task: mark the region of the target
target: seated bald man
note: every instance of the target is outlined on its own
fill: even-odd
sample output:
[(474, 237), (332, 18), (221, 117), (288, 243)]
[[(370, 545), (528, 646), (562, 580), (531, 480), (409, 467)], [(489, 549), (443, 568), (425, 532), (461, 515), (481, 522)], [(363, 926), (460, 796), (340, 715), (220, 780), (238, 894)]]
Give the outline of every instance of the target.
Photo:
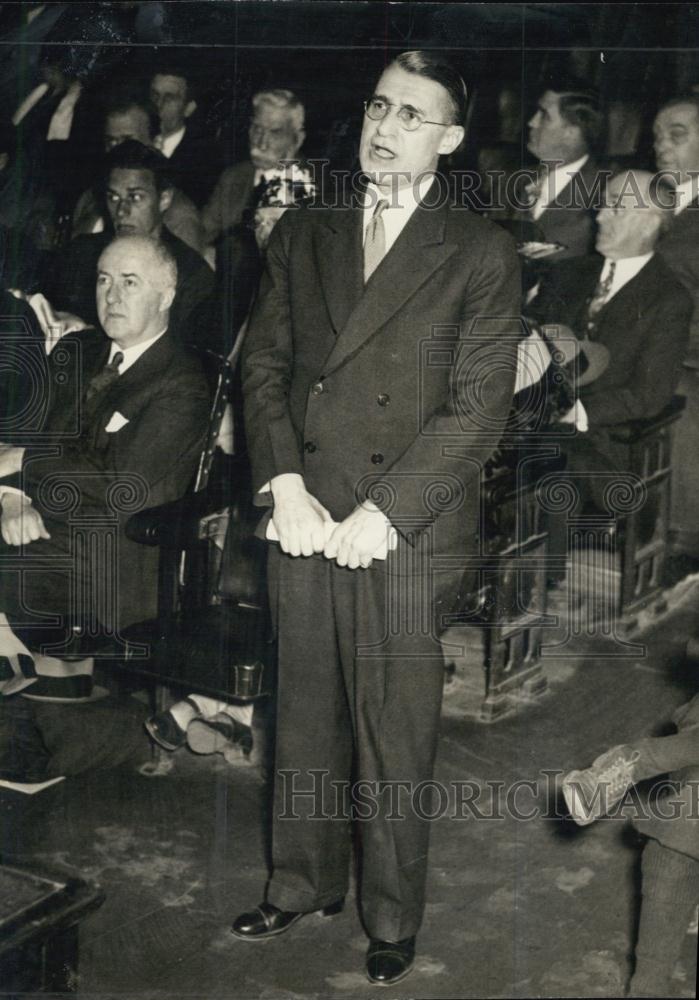
[(570, 327), (586, 349), (584, 356), (595, 359), (578, 379), (579, 398), (584, 411), (583, 429), (564, 443), (569, 470), (582, 473), (624, 471), (628, 447), (614, 438), (619, 425), (656, 416), (671, 400), (679, 382), (681, 362), (686, 349), (692, 307), (691, 298), (656, 250), (661, 235), (670, 221), (668, 197), (647, 171), (631, 170), (616, 175), (608, 184), (606, 205), (597, 214), (596, 254), (562, 262), (549, 274), (531, 308), (534, 316), (546, 324)]
[(51, 397), (43, 431), (24, 446), (0, 445), (0, 608), (13, 628), (0, 627), (0, 691), (6, 694), (28, 687), (35, 679), (36, 625), (55, 615), (65, 624), (89, 620), (114, 631), (153, 615), (157, 607), (157, 551), (127, 540), (123, 524), (134, 511), (180, 498), (192, 479), (206, 435), (209, 411), (209, 392), (201, 367), (171, 336), (168, 325), (177, 279), (176, 263), (166, 247), (144, 236), (117, 237), (100, 255), (96, 280), (97, 313), (103, 330), (86, 330), (67, 336), (49, 357)]

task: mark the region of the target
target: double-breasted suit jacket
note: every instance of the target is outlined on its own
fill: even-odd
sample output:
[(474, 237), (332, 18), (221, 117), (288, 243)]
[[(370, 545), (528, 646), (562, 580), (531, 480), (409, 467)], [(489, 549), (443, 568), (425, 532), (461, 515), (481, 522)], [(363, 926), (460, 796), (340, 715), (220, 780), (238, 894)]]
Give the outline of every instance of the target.
[[(206, 435), (210, 402), (208, 387), (198, 360), (186, 353), (166, 332), (106, 389), (86, 404), (85, 394), (91, 380), (107, 363), (111, 342), (101, 331), (87, 330), (64, 338), (51, 354), (48, 383), (53, 391), (44, 428), (25, 449), (22, 473), (11, 483), (23, 489), (41, 515), (52, 539), (33, 542), (22, 551), (1, 545), (5, 567), (14, 566), (19, 553), (29, 571), (33, 560), (39, 567), (25, 573), (24, 604), (39, 613), (68, 615), (74, 612), (65, 573), (52, 573), (51, 560), (65, 564), (65, 555), (76, 555), (75, 568), (84, 597), (83, 611), (99, 620), (104, 609), (99, 604), (96, 578), (108, 569), (116, 574), (116, 607), (108, 611), (121, 627), (152, 617), (156, 613), (158, 552), (127, 539), (123, 524), (134, 511), (180, 498), (192, 479)], [(77, 556), (71, 536), (71, 527), (103, 524), (105, 518), (117, 522), (117, 554), (106, 552), (103, 559), (114, 558), (115, 565), (90, 566), (86, 551), (84, 564)], [(13, 619), (27, 620), (17, 593), (17, 573), (0, 567), (0, 607)]]
[(301, 473), (308, 489), (340, 521), (360, 502), (369, 495), (405, 535), (431, 527), (434, 553), (467, 554), (474, 550), (478, 509), (480, 465), (496, 445), (511, 403), (519, 335), (519, 264), (511, 238), (497, 226), (465, 210), (448, 207), (427, 208), (436, 186), (417, 208), (389, 252), (364, 287), (361, 208), (288, 211), (274, 231), (267, 253), (267, 267), (247, 338), (244, 374), (246, 425), (256, 490), (280, 472)]
[[(304, 560), (270, 551), (270, 595), (278, 632), (279, 666), (276, 747), (277, 775), (293, 769), (305, 785), (319, 769), (332, 781), (400, 782), (413, 789), (432, 776), (437, 746), (444, 666), (433, 620), (455, 604), (463, 574), (463, 558), (475, 548), (481, 465), (496, 444), (512, 402), (519, 331), (519, 264), (511, 237), (492, 223), (444, 204), (431, 209), (439, 189), (431, 188), (365, 286), (363, 281), (362, 208), (289, 210), (274, 229), (268, 249), (267, 266), (249, 328), (244, 361), (245, 420), (256, 492), (277, 474), (298, 473), (335, 520), (342, 521), (366, 497), (373, 499), (400, 532), (398, 548), (366, 570), (348, 570), (319, 555)], [(361, 828), (362, 860), (360, 894), (363, 920), (371, 937), (394, 942), (416, 934), (423, 914), (429, 827), (410, 809), (398, 824), (388, 817), (385, 802)], [(347, 892), (350, 839), (343, 817), (311, 817), (306, 802), (297, 822), (284, 822), (284, 782), (276, 778), (270, 902), (283, 909), (312, 910), (329, 904)], [(455, 556), (455, 573), (431, 573), (430, 555)]]

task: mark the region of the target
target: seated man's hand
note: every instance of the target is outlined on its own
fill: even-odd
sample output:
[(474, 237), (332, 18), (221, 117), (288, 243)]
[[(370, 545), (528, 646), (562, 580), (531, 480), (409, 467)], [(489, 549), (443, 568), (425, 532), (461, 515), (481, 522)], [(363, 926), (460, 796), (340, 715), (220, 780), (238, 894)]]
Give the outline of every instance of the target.
[(0, 518), (0, 530), (5, 543), (14, 546), (28, 544), (41, 538), (49, 539), (50, 535), (45, 528), (41, 515), (35, 510), (27, 497), (21, 494), (6, 493), (1, 497), (2, 511)]
[(24, 452), (24, 448), (6, 444), (0, 444), (0, 479), (13, 475), (21, 471)]
[(388, 542), (388, 549), (392, 551), (397, 547), (397, 533), (381, 510), (369, 501), (365, 501), (337, 526), (324, 548), (324, 554), (327, 558), (336, 560), (339, 566), (345, 566), (351, 569), (368, 568), (380, 547)]
[(271, 491), (274, 499), (273, 520), (282, 550), (292, 556), (310, 556), (314, 553), (322, 552), (325, 540), (324, 523), (330, 519), (330, 514), (319, 501), (306, 490), (302, 477), (297, 474), (288, 473), (274, 477), (271, 481)]

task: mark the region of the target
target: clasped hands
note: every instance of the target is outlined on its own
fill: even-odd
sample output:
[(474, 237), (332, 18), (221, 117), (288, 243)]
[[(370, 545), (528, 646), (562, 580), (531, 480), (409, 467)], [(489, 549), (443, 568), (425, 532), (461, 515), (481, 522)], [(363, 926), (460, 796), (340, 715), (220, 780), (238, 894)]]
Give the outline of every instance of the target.
[(325, 507), (307, 491), (300, 475), (288, 473), (272, 479), (271, 488), (274, 499), (273, 520), (282, 550), (292, 556), (310, 556), (315, 553), (322, 553), (326, 558), (336, 561), (338, 565), (349, 569), (368, 568), (381, 547), (387, 543), (389, 551), (397, 547), (397, 533), (383, 513), (369, 501), (357, 506), (347, 518), (340, 522), (328, 539), (326, 525), (333, 519)]

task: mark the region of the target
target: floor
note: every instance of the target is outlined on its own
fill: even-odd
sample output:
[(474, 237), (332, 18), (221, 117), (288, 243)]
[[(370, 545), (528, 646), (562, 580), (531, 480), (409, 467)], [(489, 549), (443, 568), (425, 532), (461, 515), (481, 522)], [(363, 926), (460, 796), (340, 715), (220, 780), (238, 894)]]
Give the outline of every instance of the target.
[[(655, 621), (642, 621), (632, 655), (612, 637), (580, 639), (575, 648), (549, 649), (544, 663), (550, 686), (542, 698), (487, 727), (475, 721), (481, 680), (475, 651), (457, 658), (445, 695), (443, 732), (436, 777), (448, 789), (461, 789), (461, 815), (453, 796), (433, 824), (427, 910), (414, 974), (384, 996), (412, 998), (622, 997), (632, 952), (637, 900), (638, 838), (622, 816), (580, 830), (564, 818), (546, 771), (561, 771), (590, 762), (597, 753), (624, 738), (659, 730), (692, 687), (681, 660), (682, 646), (699, 612), (699, 577), (691, 577), (671, 592), (668, 610)], [(266, 788), (256, 767), (195, 756), (179, 750), (170, 773), (148, 778), (129, 768), (84, 774), (30, 797), (10, 792), (0, 793), (0, 821), (5, 860), (29, 862), (96, 881), (106, 889), (106, 904), (82, 925), (79, 997), (88, 1000), (280, 1000), (377, 996), (363, 975), (365, 941), (353, 897), (339, 917), (307, 917), (282, 938), (255, 944), (238, 941), (227, 930), (236, 914), (260, 900), (266, 872)], [(695, 997), (697, 928), (687, 934), (671, 988), (676, 997)], [(563, 609), (571, 607), (568, 594), (557, 595)]]

